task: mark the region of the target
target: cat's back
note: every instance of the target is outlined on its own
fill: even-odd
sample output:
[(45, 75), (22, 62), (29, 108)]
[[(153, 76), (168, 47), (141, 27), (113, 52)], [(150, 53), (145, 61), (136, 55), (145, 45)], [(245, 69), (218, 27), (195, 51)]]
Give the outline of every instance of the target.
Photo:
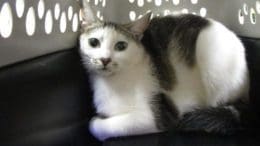
[(196, 15), (189, 14), (185, 14), (185, 15), (158, 17), (153, 18), (148, 28), (144, 34), (143, 43), (147, 50), (151, 55), (164, 53), (168, 53), (174, 49), (183, 57), (188, 61), (188, 64), (192, 65), (194, 57), (191, 55), (195, 53), (195, 47), (197, 38), (201, 31), (210, 25), (210, 21), (209, 20)]
[(143, 45), (145, 46), (146, 52), (150, 55), (155, 67), (155, 71), (159, 79), (161, 87), (167, 90), (171, 90), (176, 82), (176, 69), (172, 65), (171, 61), (172, 57), (171, 54), (175, 53), (174, 59), (176, 56), (180, 59), (184, 61), (187, 65), (192, 66), (195, 61), (195, 51), (196, 41), (198, 36), (202, 29), (207, 28), (210, 22), (208, 20), (196, 15), (188, 14), (176, 16), (157, 17), (153, 18), (150, 23), (144, 34), (142, 41)]
[(231, 102), (246, 95), (248, 91), (248, 74), (243, 45), (235, 34), (222, 24), (214, 20), (203, 18), (199, 16), (189, 14), (187, 15), (173, 16), (154, 18), (145, 33), (142, 41), (147, 51), (150, 55), (156, 67), (157, 75), (160, 81), (162, 88), (168, 91), (172, 99), (181, 113), (190, 110), (195, 107), (215, 106), (219, 103), (224, 103)]

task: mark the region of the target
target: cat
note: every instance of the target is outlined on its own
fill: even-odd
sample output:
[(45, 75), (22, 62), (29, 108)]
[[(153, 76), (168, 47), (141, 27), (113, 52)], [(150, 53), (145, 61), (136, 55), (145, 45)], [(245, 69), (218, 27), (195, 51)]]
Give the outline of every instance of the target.
[(243, 105), (248, 102), (249, 78), (247, 65), (245, 57), (245, 48), (237, 36), (222, 24), (212, 19), (203, 18), (199, 16), (188, 14), (176, 16), (157, 17), (150, 19), (151, 13), (146, 14), (141, 18), (127, 24), (119, 24), (111, 22), (98, 21), (86, 1), (83, 1), (83, 15), (82, 32), (79, 37), (80, 51), (82, 61), (89, 74), (92, 88), (94, 92), (94, 105), (96, 109), (97, 116), (92, 118), (89, 125), (90, 132), (98, 139), (102, 141), (114, 137), (155, 133), (166, 131), (173, 129), (194, 130), (200, 130), (215, 133), (228, 133), (239, 126), (240, 116), (238, 105)]

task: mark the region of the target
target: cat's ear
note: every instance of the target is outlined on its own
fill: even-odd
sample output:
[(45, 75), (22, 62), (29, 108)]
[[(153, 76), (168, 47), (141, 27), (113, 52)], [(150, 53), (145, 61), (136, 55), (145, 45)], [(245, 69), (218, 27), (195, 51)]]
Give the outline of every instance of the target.
[(83, 21), (82, 22), (82, 26), (87, 26), (96, 22), (97, 22), (97, 20), (92, 9), (87, 1), (88, 0), (82, 0), (82, 7), (83, 5), (82, 13), (82, 17)]
[(150, 23), (151, 18), (151, 14), (153, 13), (149, 12), (139, 19), (137, 19), (137, 20), (127, 24), (125, 24), (126, 28), (135, 35), (139, 37), (139, 39), (141, 39), (144, 31), (146, 30)]

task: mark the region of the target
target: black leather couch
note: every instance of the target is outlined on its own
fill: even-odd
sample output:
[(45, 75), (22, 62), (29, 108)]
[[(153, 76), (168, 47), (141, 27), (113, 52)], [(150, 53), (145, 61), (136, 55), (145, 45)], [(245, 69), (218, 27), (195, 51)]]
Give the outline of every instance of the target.
[[(92, 94), (89, 88), (88, 78), (81, 64), (79, 56), (76, 47), (69, 50), (61, 51), (29, 60), (21, 62), (0, 68), (0, 146), (6, 146), (10, 145), (15, 146), (29, 145), (38, 146), (44, 145), (49, 146), (54, 146), (58, 145), (65, 146), (96, 146), (100, 145), (111, 146), (176, 146), (204, 146), (208, 145), (234, 146), (238, 145), (249, 146), (249, 145), (256, 146), (258, 145), (260, 134), (255, 133), (251, 134), (240, 133), (232, 136), (223, 136), (198, 133), (172, 132), (142, 136), (137, 136), (112, 139), (103, 143), (99, 142), (88, 133), (88, 122), (94, 113), (92, 102)], [(250, 71), (251, 81), (251, 86), (250, 95), (252, 99), (252, 105), (257, 113), (258, 112), (260, 100), (260, 64), (260, 39), (242, 38), (247, 50), (247, 58)]]

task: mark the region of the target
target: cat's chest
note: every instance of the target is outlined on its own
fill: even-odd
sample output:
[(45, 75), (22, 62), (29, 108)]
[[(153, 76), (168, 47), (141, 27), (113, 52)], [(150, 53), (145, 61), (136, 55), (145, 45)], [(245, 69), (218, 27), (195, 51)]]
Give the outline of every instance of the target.
[(144, 78), (141, 80), (138, 78), (130, 78), (132, 79), (118, 80), (114, 81), (110, 81), (99, 79), (98, 78), (95, 82), (94, 89), (94, 102), (97, 112), (98, 113), (103, 114), (107, 116), (111, 116), (123, 113), (126, 113), (130, 111), (137, 110), (144, 107), (148, 105), (149, 98), (152, 96), (152, 93), (155, 88), (150, 82), (150, 81)]
[(99, 89), (95, 90), (94, 95), (94, 101), (97, 112), (97, 113), (109, 116), (118, 115), (116, 114), (127, 112), (133, 108), (134, 108), (136, 97), (136, 93), (134, 93), (130, 88), (129, 92), (124, 91), (120, 91), (111, 89), (111, 87), (102, 87)]

